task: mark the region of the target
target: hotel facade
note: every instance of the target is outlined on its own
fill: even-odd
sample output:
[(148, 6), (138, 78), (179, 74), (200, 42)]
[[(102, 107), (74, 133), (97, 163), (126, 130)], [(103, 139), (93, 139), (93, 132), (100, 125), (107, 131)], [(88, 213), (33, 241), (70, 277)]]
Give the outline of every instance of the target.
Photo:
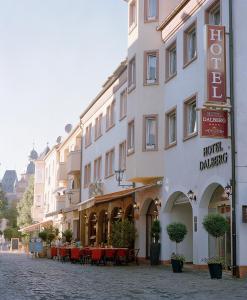
[[(205, 268), (205, 258), (214, 256), (219, 250), (227, 265), (238, 276), (243, 277), (247, 272), (247, 256), (246, 252), (247, 238), (247, 201), (244, 196), (247, 189), (246, 141), (245, 137), (247, 103), (244, 98), (246, 87), (243, 75), (246, 69), (244, 27), (245, 14), (247, 3), (241, 0), (230, 1), (226, 0), (131, 0), (127, 2), (128, 8), (128, 42), (127, 59), (121, 63), (80, 117), (80, 124), (64, 142), (50, 150), (44, 159), (48, 163), (49, 158), (57, 156), (54, 170), (55, 185), (44, 186), (47, 208), (42, 220), (54, 220), (56, 214), (62, 230), (67, 226), (75, 232), (74, 237), (80, 238), (83, 245), (105, 244), (109, 242), (112, 221), (125, 218), (135, 222), (138, 234), (134, 247), (140, 249), (139, 256), (144, 259), (149, 258), (151, 224), (155, 218), (159, 218), (161, 225), (161, 261), (169, 264), (171, 254), (175, 251), (175, 245), (170, 241), (166, 232), (166, 227), (170, 222), (178, 221), (184, 223), (188, 230), (185, 240), (179, 246), (179, 252), (185, 255), (186, 261), (198, 268)], [(216, 211), (228, 219), (231, 229), (218, 243), (208, 236), (202, 225), (203, 217)], [(67, 172), (65, 176), (61, 176), (61, 168), (68, 165), (65, 153), (70, 154), (68, 143), (76, 138), (79, 151), (76, 170)], [(79, 194), (72, 204), (71, 196), (76, 188)], [(72, 181), (75, 183), (72, 193), (67, 193)]]

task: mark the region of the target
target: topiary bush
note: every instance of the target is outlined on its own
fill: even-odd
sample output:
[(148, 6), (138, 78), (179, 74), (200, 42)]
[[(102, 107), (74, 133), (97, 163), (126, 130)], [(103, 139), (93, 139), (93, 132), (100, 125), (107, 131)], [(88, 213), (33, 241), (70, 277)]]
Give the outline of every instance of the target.
[(202, 223), (206, 231), (211, 235), (216, 238), (218, 238), (224, 235), (229, 229), (229, 224), (225, 218), (222, 215), (218, 214), (210, 214), (204, 218), (203, 223)]
[(153, 221), (151, 229), (151, 236), (154, 240), (155, 243), (158, 243), (159, 242), (161, 229), (160, 223), (161, 222), (157, 219)]
[(72, 241), (73, 233), (70, 229), (65, 230), (62, 234), (63, 237), (65, 238), (66, 242), (70, 243)]
[(185, 225), (182, 223), (177, 222), (173, 222), (167, 226), (167, 232), (169, 236), (170, 240), (176, 242), (176, 255), (177, 253), (177, 247), (179, 243), (183, 241), (187, 233), (187, 229)]

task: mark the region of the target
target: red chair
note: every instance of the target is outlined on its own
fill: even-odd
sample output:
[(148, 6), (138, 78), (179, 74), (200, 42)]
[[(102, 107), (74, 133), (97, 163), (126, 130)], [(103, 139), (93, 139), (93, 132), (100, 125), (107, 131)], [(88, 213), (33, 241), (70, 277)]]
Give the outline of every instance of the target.
[(85, 248), (80, 251), (81, 260), (82, 264), (85, 264), (91, 262), (91, 260), (92, 252), (90, 248)]
[(57, 251), (58, 252), (56, 247), (51, 247), (51, 259), (56, 258), (58, 257)]
[(71, 253), (70, 257), (71, 263), (77, 262), (80, 261), (80, 249), (78, 248), (71, 248)]
[(119, 249), (117, 250), (116, 259), (116, 263), (121, 265), (123, 263), (127, 264), (128, 250), (129, 249)]
[(105, 262), (107, 263), (109, 261), (115, 263), (116, 259), (116, 250), (114, 249), (107, 249), (109, 248), (105, 249)]
[(104, 257), (104, 250), (102, 249), (92, 249), (91, 263), (94, 264), (99, 265), (102, 261), (104, 265), (105, 264)]
[(59, 256), (61, 261), (64, 262), (65, 262), (66, 258), (69, 260), (69, 249), (65, 248), (59, 248)]

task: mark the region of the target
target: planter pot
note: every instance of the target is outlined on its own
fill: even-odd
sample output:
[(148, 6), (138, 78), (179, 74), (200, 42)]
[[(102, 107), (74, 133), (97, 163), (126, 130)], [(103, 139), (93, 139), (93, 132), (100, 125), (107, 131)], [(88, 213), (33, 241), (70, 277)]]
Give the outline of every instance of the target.
[(161, 247), (160, 243), (152, 243), (150, 247), (150, 261), (151, 265), (156, 265), (160, 264), (160, 247)]
[(222, 264), (218, 264), (217, 263), (213, 264), (208, 264), (209, 271), (210, 273), (211, 279), (222, 279)]
[(183, 268), (183, 261), (179, 260), (177, 260), (171, 259), (172, 268), (174, 273), (181, 273)]
[(49, 246), (47, 249), (47, 258), (51, 259), (52, 258), (51, 253), (51, 249)]

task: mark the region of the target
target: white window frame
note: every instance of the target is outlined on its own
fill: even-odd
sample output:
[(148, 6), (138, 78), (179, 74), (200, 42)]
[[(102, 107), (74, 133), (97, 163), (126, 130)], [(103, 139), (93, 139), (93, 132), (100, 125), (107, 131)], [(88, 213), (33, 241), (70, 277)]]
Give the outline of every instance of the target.
[(127, 89), (125, 89), (125, 90), (121, 92), (120, 97), (120, 120), (121, 120), (126, 117), (127, 113)]
[(119, 169), (121, 170), (125, 170), (126, 168), (126, 160), (127, 152), (126, 148), (127, 144), (126, 146), (126, 141), (125, 141), (120, 144), (119, 145)]
[(98, 157), (98, 158), (94, 160), (94, 182), (96, 182), (96, 181), (101, 179), (102, 177), (102, 156)]
[[(184, 140), (188, 139), (197, 135), (198, 133), (198, 121), (197, 102), (197, 95), (195, 95), (185, 100), (184, 105)], [(194, 130), (192, 130), (192, 115), (193, 111), (195, 114), (195, 118), (193, 122), (194, 126)], [(196, 107), (195, 108), (192, 112), (192, 107)]]
[(136, 84), (136, 58), (135, 56), (131, 58), (128, 64), (128, 92), (130, 92), (135, 88)]
[[(144, 54), (144, 85), (147, 85), (158, 84), (159, 80), (159, 51), (157, 50), (153, 50), (151, 51), (145, 51)], [(154, 78), (151, 78), (151, 74), (152, 74), (150, 62), (151, 62), (150, 58), (155, 58), (155, 71)]]
[(135, 124), (134, 120), (130, 120), (132, 121), (128, 122), (128, 126), (127, 139), (127, 154), (129, 155), (133, 153), (134, 153), (135, 149)]
[[(157, 151), (158, 149), (158, 116), (157, 114), (153, 114), (151, 115), (146, 115), (144, 116), (143, 129), (144, 133), (143, 138), (144, 136), (143, 150), (146, 151)], [(148, 125), (149, 121), (154, 122), (154, 138), (153, 136), (154, 141), (152, 142), (150, 142), (150, 128), (148, 128)]]
[(131, 31), (136, 26), (137, 22), (137, 4), (136, 0), (132, 0), (129, 4), (129, 30)]
[(89, 164), (85, 165), (84, 170), (84, 188), (86, 188), (90, 185), (91, 181), (91, 163), (87, 163)]
[[(194, 22), (194, 23), (190, 25), (188, 29), (184, 32), (184, 66), (186, 66), (192, 62), (197, 58), (197, 29), (196, 22)], [(191, 50), (192, 46), (193, 45), (193, 51)], [(193, 43), (192, 42), (193, 40)]]
[(115, 171), (115, 148), (112, 149), (107, 152), (106, 151), (105, 160), (105, 178), (107, 178), (113, 176)]
[[(145, 14), (145, 22), (151, 22), (158, 21), (159, 4), (159, 1), (157, 0), (145, 0), (145, 8), (144, 6)], [(155, 3), (155, 14), (153, 15), (150, 14), (150, 1), (154, 1)]]

